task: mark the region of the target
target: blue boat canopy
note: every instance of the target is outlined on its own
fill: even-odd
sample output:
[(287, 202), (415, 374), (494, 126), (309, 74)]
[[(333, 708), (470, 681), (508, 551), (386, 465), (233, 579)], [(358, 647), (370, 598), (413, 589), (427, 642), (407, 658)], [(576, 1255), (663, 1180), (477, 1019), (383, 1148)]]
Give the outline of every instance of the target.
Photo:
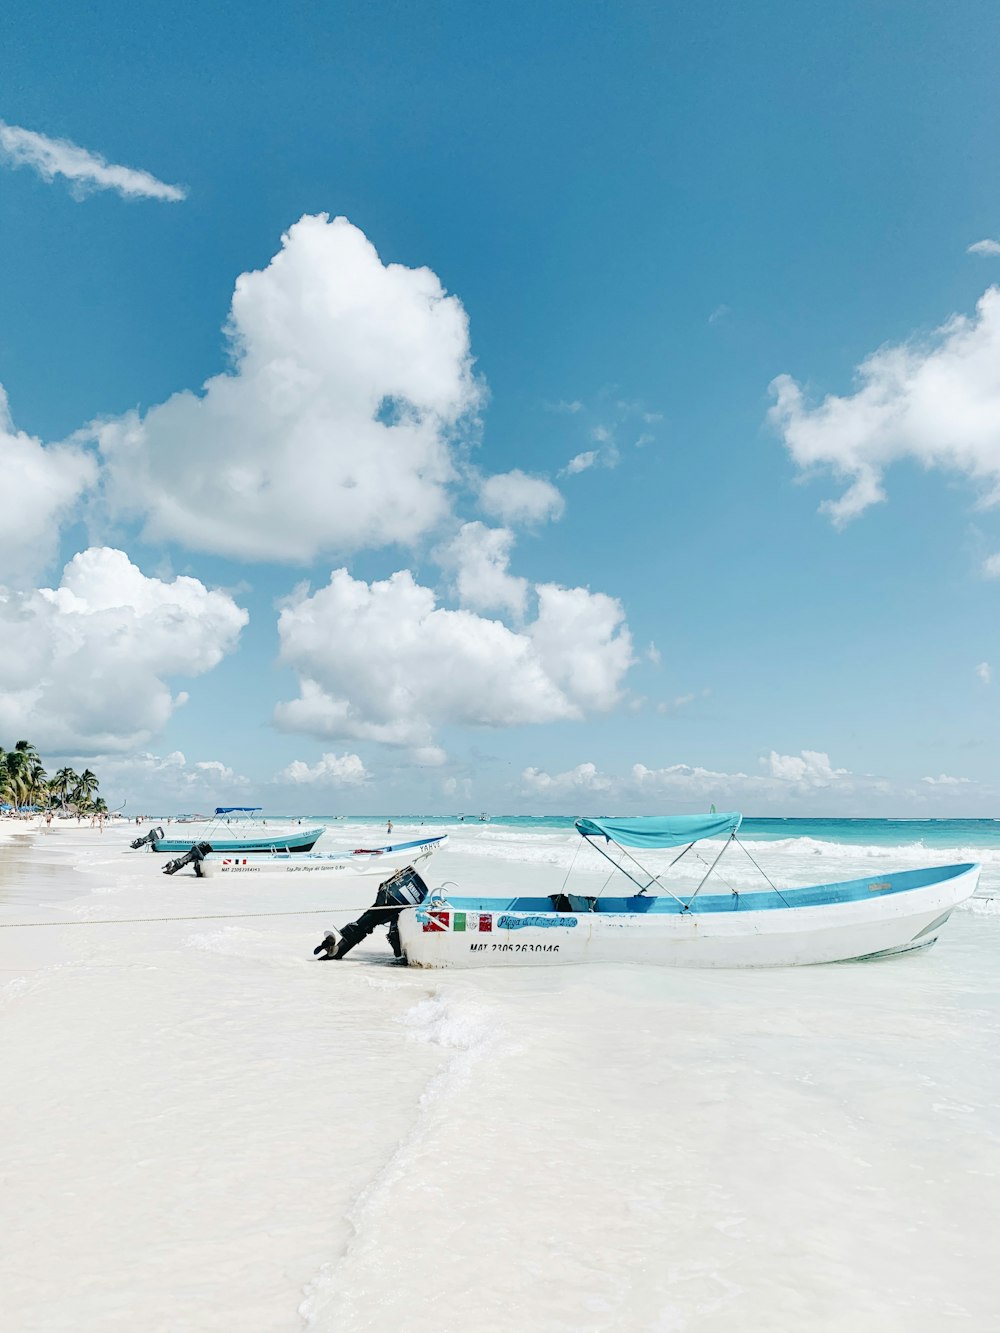
[(675, 847), (708, 838), (728, 837), (737, 831), (742, 821), (741, 812), (699, 815), (642, 817), (629, 819), (581, 819), (576, 821), (576, 827), (583, 837), (604, 837), (622, 846), (651, 849)]
[(215, 815), (220, 815), (234, 813), (253, 813), (262, 810), (263, 807), (217, 807), (215, 811)]

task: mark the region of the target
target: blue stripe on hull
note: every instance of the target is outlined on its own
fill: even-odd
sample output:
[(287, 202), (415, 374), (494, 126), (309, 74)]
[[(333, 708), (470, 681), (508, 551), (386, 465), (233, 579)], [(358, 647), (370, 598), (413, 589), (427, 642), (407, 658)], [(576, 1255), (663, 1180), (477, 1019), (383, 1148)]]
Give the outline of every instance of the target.
[[(877, 899), (946, 882), (976, 868), (973, 863), (927, 868), (817, 886), (733, 894), (703, 893), (692, 899), (675, 899), (667, 896), (639, 895), (624, 898), (604, 897), (593, 899), (592, 911), (603, 914), (677, 914), (703, 915), (734, 912), (784, 910)], [(554, 913), (551, 897), (475, 898), (448, 895), (447, 906), (460, 911)]]
[(324, 831), (323, 827), (304, 830), (300, 833), (278, 838), (247, 838), (239, 839), (229, 838), (217, 839), (210, 836), (206, 838), (180, 840), (176, 838), (158, 840), (152, 844), (153, 850), (162, 853), (179, 853), (189, 851), (196, 841), (209, 841), (213, 852), (226, 853), (247, 853), (304, 852), (310, 851)]

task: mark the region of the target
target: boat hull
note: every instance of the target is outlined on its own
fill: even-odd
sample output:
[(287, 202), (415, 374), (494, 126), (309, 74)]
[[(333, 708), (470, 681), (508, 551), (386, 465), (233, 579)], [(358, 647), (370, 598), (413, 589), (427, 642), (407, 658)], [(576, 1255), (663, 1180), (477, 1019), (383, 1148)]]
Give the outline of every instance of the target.
[(240, 854), (229, 856), (210, 854), (200, 863), (200, 874), (207, 877), (216, 877), (250, 875), (267, 877), (292, 875), (331, 879), (352, 876), (377, 876), (383, 880), (403, 867), (424, 862), (447, 842), (446, 835), (434, 840), (381, 849), (359, 850), (349, 853), (335, 854), (248, 856)]
[(213, 851), (218, 853), (261, 854), (273, 854), (277, 852), (309, 852), (325, 831), (323, 827), (297, 829), (295, 832), (277, 833), (266, 836), (244, 837), (203, 835), (195, 836), (189, 834), (182, 838), (173, 837), (158, 839), (151, 844), (152, 850), (159, 853), (186, 853), (198, 841), (209, 841)]
[[(400, 942), (409, 965), (432, 968), (557, 965), (611, 962), (718, 968), (784, 967), (857, 960), (906, 952), (933, 944), (953, 909), (973, 895), (979, 881), (978, 865), (940, 867), (940, 877), (931, 882), (904, 884), (930, 872), (907, 872), (884, 879), (828, 887), (841, 891), (841, 900), (745, 910), (719, 894), (689, 912), (660, 898), (644, 910), (563, 912), (516, 909), (500, 900), (452, 899), (403, 912), (399, 922)], [(783, 896), (792, 903), (806, 891), (790, 890)]]

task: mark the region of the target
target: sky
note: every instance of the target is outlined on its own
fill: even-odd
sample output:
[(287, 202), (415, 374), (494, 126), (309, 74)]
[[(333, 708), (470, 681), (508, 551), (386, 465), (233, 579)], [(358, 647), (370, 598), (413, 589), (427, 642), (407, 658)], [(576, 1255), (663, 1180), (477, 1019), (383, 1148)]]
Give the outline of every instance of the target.
[(49, 764), (90, 764), (110, 805), (183, 812), (238, 802), (291, 813), (657, 813), (731, 807), (753, 814), (995, 816), (1000, 802), (1000, 640), (1000, 175), (995, 168), (1000, 14), (988, 3), (596, 3), (404, 3), (33, 6), (14, 0), (0, 20), (0, 746), (30, 738)]

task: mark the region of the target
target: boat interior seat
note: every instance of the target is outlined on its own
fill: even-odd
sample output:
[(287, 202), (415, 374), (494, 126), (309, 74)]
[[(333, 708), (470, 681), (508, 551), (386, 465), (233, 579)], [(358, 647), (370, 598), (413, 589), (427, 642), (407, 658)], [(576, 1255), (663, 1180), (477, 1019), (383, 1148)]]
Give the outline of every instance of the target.
[(597, 911), (597, 898), (572, 894), (559, 893), (551, 895), (553, 909), (557, 912), (563, 912), (584, 913)]

